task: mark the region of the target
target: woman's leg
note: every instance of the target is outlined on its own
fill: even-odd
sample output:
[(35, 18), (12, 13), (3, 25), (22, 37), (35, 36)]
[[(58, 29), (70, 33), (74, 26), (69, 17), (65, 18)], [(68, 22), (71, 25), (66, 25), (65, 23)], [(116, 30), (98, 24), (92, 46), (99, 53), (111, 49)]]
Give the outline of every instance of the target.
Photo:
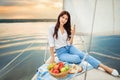
[(119, 76), (119, 74), (117, 70), (109, 67), (101, 63), (100, 65), (99, 63), (99, 67), (103, 68), (105, 71), (114, 76)]
[(81, 61), (78, 55), (72, 55), (68, 53), (63, 53), (57, 57), (60, 59), (58, 60), (70, 63), (75, 63), (76, 64), (81, 62)]
[[(86, 61), (91, 64), (94, 68), (98, 68), (100, 63), (102, 63), (100, 61), (93, 57), (89, 55), (88, 56), (87, 54)], [(71, 45), (70, 49), (70, 53), (76, 55), (77, 55), (81, 58), (79, 59), (83, 59), (86, 53), (83, 52), (78, 49), (72, 45)]]
[[(89, 55), (86, 57), (86, 61), (88, 62), (95, 68), (101, 67), (102, 68), (107, 72), (110, 74), (112, 74), (114, 76), (119, 76), (119, 75), (118, 71), (107, 66), (101, 63), (100, 61), (93, 57)], [(80, 56), (80, 58), (82, 58), (83, 60), (83, 58), (85, 55), (86, 54), (82, 52), (73, 46), (71, 46), (70, 51), (72, 53)]]
[(59, 60), (70, 63), (80, 63), (81, 61), (78, 55), (70, 54), (69, 51), (69, 47), (65, 46), (67, 47), (63, 47), (61, 48), (56, 50), (57, 56), (59, 59)]
[[(65, 47), (64, 47), (56, 50), (57, 56), (58, 57), (60, 61), (71, 63), (74, 64), (72, 63), (77, 64), (81, 62), (81, 60), (78, 55), (76, 55), (69, 53), (69, 46)], [(81, 72), (83, 69), (80, 65), (78, 72)], [(70, 73), (74, 73), (72, 72), (70, 71)], [(75, 71), (74, 70), (74, 72), (75, 72)]]
[(106, 72), (111, 73), (112, 73), (113, 69), (101, 63), (100, 62), (99, 67), (103, 68)]

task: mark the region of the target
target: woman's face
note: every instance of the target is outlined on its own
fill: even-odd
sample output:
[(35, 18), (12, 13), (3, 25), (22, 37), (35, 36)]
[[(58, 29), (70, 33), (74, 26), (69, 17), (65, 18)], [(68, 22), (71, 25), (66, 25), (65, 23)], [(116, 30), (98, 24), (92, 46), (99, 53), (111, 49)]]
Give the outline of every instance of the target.
[(66, 24), (68, 20), (68, 17), (65, 13), (62, 17), (61, 15), (59, 22), (60, 20), (60, 25), (62, 25)]

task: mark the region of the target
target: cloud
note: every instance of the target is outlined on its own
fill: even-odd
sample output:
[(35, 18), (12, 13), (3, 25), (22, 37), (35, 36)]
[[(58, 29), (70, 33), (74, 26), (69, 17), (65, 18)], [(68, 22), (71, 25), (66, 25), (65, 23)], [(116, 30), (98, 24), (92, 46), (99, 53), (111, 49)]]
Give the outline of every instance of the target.
[(56, 18), (56, 17), (58, 14), (62, 9), (62, 0), (6, 0), (6, 1), (4, 0), (0, 0), (0, 18)]
[(41, 5), (50, 6), (54, 6), (55, 4), (61, 6), (62, 6), (61, 3), (62, 0), (0, 0), (0, 6), (23, 6), (36, 5)]
[(0, 0), (0, 6), (24, 6), (31, 5), (35, 3), (34, 1), (26, 0)]

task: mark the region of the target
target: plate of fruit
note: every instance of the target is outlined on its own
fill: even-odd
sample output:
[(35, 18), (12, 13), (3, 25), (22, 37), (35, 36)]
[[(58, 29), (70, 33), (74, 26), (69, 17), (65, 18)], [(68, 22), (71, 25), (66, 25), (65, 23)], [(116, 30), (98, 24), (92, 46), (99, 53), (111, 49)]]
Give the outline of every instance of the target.
[(47, 68), (48, 68), (49, 73), (54, 77), (57, 78), (63, 78), (67, 76), (70, 69), (70, 66), (69, 65), (64, 63), (65, 62), (60, 62), (56, 63), (50, 63)]

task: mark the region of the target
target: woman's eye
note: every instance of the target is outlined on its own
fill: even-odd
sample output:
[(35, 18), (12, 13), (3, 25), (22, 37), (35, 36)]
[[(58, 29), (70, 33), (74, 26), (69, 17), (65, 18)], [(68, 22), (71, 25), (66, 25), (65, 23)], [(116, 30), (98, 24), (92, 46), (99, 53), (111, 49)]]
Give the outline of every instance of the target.
[(69, 19), (63, 16), (62, 17), (63, 19), (67, 20)]

